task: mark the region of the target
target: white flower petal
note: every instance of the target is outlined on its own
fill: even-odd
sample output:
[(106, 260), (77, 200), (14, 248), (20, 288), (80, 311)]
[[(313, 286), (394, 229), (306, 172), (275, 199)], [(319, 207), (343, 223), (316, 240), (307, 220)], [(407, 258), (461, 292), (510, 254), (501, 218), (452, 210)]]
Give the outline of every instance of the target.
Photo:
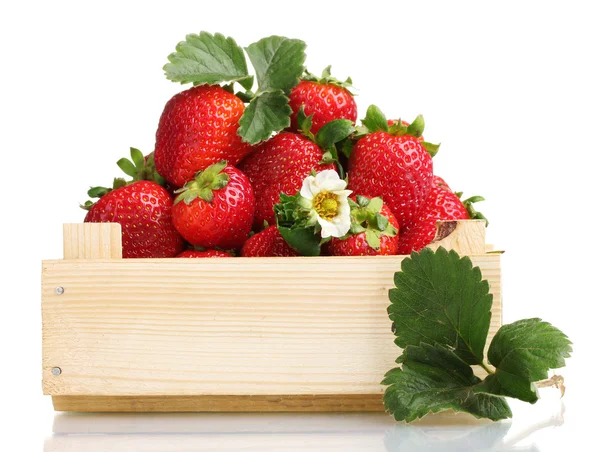
[(309, 176), (304, 179), (300, 193), (301, 196), (306, 199), (312, 200), (314, 196), (313, 187), (315, 184), (315, 177), (313, 176)]
[(320, 217), (318, 217), (318, 221), (322, 228), (321, 232), (321, 236), (322, 238), (333, 237), (341, 237), (341, 235), (338, 235), (337, 225), (324, 219)]
[(316, 183), (320, 188), (321, 191), (326, 190), (331, 192), (343, 190), (346, 188), (346, 182), (339, 177), (338, 173), (334, 170), (325, 170), (318, 173), (316, 177)]

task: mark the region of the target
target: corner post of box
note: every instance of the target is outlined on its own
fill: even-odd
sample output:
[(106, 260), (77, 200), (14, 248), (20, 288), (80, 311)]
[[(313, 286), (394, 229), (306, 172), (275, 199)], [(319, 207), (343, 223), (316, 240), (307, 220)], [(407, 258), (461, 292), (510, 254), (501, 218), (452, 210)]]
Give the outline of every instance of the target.
[(487, 252), (485, 240), (485, 220), (451, 220), (449, 221), (438, 221), (436, 235), (433, 241), (428, 247), (435, 250), (441, 246), (448, 250), (453, 250), (462, 255), (481, 255)]
[(117, 223), (76, 223), (76, 224), (63, 224), (63, 251), (64, 259), (122, 259), (122, 248), (121, 225)]

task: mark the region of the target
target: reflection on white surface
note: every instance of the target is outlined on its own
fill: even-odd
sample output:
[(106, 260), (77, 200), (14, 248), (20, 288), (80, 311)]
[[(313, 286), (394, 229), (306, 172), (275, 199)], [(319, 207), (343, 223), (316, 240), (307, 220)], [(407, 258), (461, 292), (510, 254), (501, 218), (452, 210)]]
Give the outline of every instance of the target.
[(477, 421), (465, 415), (441, 415), (429, 417), (412, 425), (398, 424), (386, 414), (372, 413), (309, 414), (291, 413), (212, 413), (166, 414), (57, 414), (54, 419), (53, 436), (45, 441), (45, 452), (97, 451), (126, 452), (136, 451), (159, 452), (182, 452), (203, 450), (236, 451), (386, 451), (443, 451), (447, 452), (484, 451), (522, 451), (535, 452), (540, 451), (535, 444), (524, 444), (529, 435), (547, 427), (562, 425), (563, 419), (561, 411), (529, 422), (517, 428), (514, 422), (497, 422)]

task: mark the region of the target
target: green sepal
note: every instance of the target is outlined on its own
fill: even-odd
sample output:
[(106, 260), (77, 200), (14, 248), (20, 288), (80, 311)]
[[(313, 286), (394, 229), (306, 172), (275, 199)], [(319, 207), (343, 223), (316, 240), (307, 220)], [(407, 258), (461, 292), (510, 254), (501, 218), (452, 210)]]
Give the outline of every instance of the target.
[[(476, 210), (473, 204), (478, 202), (485, 201), (485, 198), (481, 196), (472, 196), (462, 202), (468, 214), (470, 219), (474, 219), (485, 220), (486, 227), (490, 224), (484, 214)], [(459, 200), (462, 196), (462, 192), (456, 192), (455, 195), (459, 197)]]
[(347, 90), (351, 95), (355, 95), (350, 89), (355, 89), (352, 85), (352, 81), (351, 77), (347, 77), (345, 81), (342, 81), (336, 78), (331, 75), (331, 65), (328, 65), (322, 72), (321, 76), (319, 77), (305, 70), (305, 74), (302, 76), (302, 80), (311, 81), (323, 84), (329, 84), (338, 86), (343, 88)]
[(379, 250), (381, 242), (381, 236), (385, 235), (390, 236), (395, 236), (398, 231), (389, 222), (388, 218), (382, 215), (383, 201), (380, 197), (370, 198), (360, 195), (356, 195), (356, 202), (349, 200), (351, 220), (351, 226), (348, 235), (354, 235), (364, 233), (367, 243), (372, 249)]
[(338, 151), (338, 154), (342, 154), (343, 155), (347, 158), (351, 158), (350, 157), (352, 153), (354, 144), (353, 141), (352, 137), (349, 137), (345, 139), (336, 144), (336, 147)]
[(388, 133), (395, 136), (402, 136), (408, 134), (408, 127), (401, 123), (403, 122), (399, 120), (393, 123), (389, 128)]
[(423, 142), (421, 143), (425, 149), (430, 155), (432, 157), (436, 157), (434, 156), (438, 153), (440, 146), (440, 144), (435, 144), (427, 142)]
[(208, 167), (204, 170), (198, 172), (192, 180), (188, 182), (181, 188), (174, 192), (179, 195), (174, 199), (174, 205), (184, 200), (184, 204), (188, 205), (197, 198), (199, 198), (207, 202), (212, 203), (214, 196), (214, 192), (223, 188), (228, 184), (230, 178), (227, 173), (222, 172), (227, 165), (227, 161), (221, 161)]
[(255, 97), (255, 93), (250, 90), (248, 90), (244, 92), (240, 91), (236, 92), (235, 94), (242, 102), (247, 103), (251, 102), (254, 97)]
[(304, 106), (303, 104), (300, 108), (296, 117), (296, 121), (298, 125), (298, 130), (300, 131), (307, 137), (312, 141), (315, 141), (315, 135), (311, 132), (312, 124), (312, 119), (314, 114), (307, 116), (305, 113)]
[(424, 131), (425, 125), (424, 119), (422, 115), (418, 115), (415, 119), (408, 127), (406, 133), (413, 136), (418, 138), (422, 136)]
[(370, 133), (379, 131), (383, 131), (388, 132), (388, 127), (387, 120), (384, 114), (378, 107), (374, 105), (370, 105), (367, 110), (366, 116), (362, 121), (363, 126), (365, 126)]

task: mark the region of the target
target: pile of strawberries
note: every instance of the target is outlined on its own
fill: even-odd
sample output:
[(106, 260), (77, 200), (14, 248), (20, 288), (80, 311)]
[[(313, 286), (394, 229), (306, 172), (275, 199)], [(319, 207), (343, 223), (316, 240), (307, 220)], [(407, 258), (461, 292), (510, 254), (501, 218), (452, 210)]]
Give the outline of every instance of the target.
[[(231, 38), (203, 33), (188, 36), (171, 56), (165, 70), (169, 79), (196, 85), (170, 98), (159, 119), (154, 152), (147, 155), (131, 147), (131, 160), (121, 159), (117, 164), (131, 179), (115, 179), (112, 187), (92, 187), (87, 194), (98, 201), (87, 201), (82, 207), (88, 211), (84, 222), (115, 222), (121, 224), (124, 258), (334, 255), (394, 255), (420, 250), (434, 239), (437, 220), (484, 218), (471, 204), (483, 198), (473, 197), (463, 202), (433, 170), (433, 159), (438, 147), (423, 140), (424, 121), (420, 116), (411, 123), (387, 119), (377, 107), (370, 106), (361, 126), (357, 126), (357, 107), (349, 78), (344, 83), (333, 78), (328, 67), (320, 78), (304, 71), (304, 42), (278, 37), (268, 37), (245, 49), (256, 70), (258, 90), (251, 92), (253, 79), (247, 72), (243, 51)], [(302, 188), (325, 178), (334, 178), (341, 191), (322, 190), (306, 197)], [(349, 223), (343, 234), (323, 234), (320, 225), (334, 224), (345, 207)], [(234, 93), (234, 83), (240, 84), (246, 90)], [(309, 248), (301, 240), (316, 244)], [(348, 197), (344, 206), (339, 200)]]

